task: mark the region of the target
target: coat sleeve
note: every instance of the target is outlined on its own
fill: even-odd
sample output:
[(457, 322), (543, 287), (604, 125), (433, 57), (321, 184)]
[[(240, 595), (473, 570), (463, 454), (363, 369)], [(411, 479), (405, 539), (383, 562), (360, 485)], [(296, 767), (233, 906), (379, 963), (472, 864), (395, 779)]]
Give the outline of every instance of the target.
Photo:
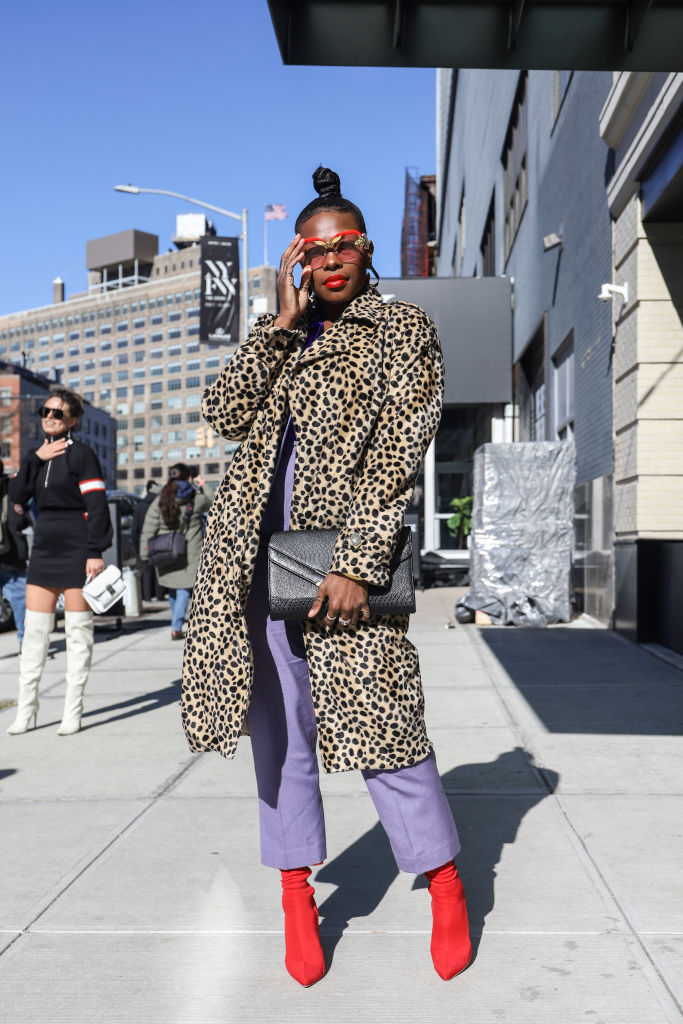
[(16, 504), (27, 505), (34, 496), (37, 478), (44, 461), (37, 455), (35, 450), (31, 450), (23, 457), (18, 472), (10, 479), (8, 491), (9, 500)]
[(97, 455), (88, 445), (82, 444), (79, 449), (79, 476), (78, 485), (87, 515), (87, 558), (100, 558), (102, 554), (111, 544), (113, 532), (106, 494), (106, 489), (102, 471)]
[(299, 329), (289, 330), (273, 326), (274, 316), (267, 314), (259, 317), (248, 337), (240, 346), (216, 381), (206, 389), (203, 396), (202, 411), (205, 419), (217, 433), (230, 440), (239, 441), (246, 437), (262, 402), (270, 390), (282, 367), (285, 357), (301, 341), (302, 333)]
[(159, 532), (161, 521), (159, 506), (159, 499), (158, 497), (150, 504), (145, 516), (140, 537), (139, 556), (142, 560), (148, 559), (147, 547), (148, 541)]
[(346, 524), (339, 532), (331, 569), (378, 586), (386, 586), (389, 580), (389, 568), (409, 501), (428, 446), (438, 427), (443, 402), (444, 370), (441, 348), (435, 326), (420, 308), (410, 306), (395, 329), (388, 324), (385, 343), (392, 346), (387, 393), (371, 435), (363, 465), (357, 480)]

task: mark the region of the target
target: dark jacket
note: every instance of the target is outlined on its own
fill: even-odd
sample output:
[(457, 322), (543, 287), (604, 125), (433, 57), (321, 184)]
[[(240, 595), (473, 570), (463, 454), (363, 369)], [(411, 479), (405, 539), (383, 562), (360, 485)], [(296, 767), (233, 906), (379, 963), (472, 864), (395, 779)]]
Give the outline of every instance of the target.
[(99, 558), (111, 543), (113, 534), (106, 496), (105, 484), (100, 463), (94, 451), (86, 444), (74, 439), (63, 455), (45, 461), (39, 458), (35, 450), (29, 451), (22, 460), (19, 472), (10, 480), (9, 493), (10, 501), (26, 506), (33, 497), (38, 517), (45, 512), (76, 510), (86, 514), (87, 522), (87, 558)]
[[(10, 546), (9, 550), (0, 555), (0, 567), (14, 571), (22, 571), (26, 569), (28, 558), (28, 541), (22, 531), (30, 525), (30, 518), (25, 510), (21, 515), (14, 510), (14, 503), (9, 499), (7, 512), (8, 518), (8, 530)], [(3, 475), (0, 479), (0, 509), (5, 495), (8, 491), (10, 479), (9, 475)]]
[(131, 526), (131, 541), (136, 551), (138, 550), (144, 521), (147, 513), (151, 505), (160, 492), (160, 487), (150, 490), (136, 506), (133, 514)]

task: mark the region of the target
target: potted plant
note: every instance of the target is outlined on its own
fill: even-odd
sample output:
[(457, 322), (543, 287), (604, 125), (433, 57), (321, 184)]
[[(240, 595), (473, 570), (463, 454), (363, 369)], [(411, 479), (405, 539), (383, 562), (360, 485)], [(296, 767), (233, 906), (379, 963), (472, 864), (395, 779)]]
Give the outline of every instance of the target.
[(473, 496), (466, 496), (452, 499), (449, 504), (454, 513), (446, 522), (447, 527), (451, 535), (457, 539), (457, 548), (463, 548), (467, 547), (467, 539), (471, 532), (472, 524)]

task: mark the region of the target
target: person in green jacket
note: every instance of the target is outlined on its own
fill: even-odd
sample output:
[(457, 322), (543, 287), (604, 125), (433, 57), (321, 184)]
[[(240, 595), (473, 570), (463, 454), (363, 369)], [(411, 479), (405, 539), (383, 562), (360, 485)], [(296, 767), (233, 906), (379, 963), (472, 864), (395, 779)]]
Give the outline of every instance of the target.
[[(141, 559), (147, 559), (147, 543), (156, 535), (182, 529), (186, 537), (186, 556), (184, 562), (165, 570), (157, 570), (159, 582), (168, 592), (172, 619), (172, 640), (184, 640), (183, 625), (196, 575), (202, 546), (202, 517), (212, 505), (213, 495), (207, 484), (198, 478), (193, 483), (190, 467), (178, 462), (169, 469), (169, 478), (158, 497), (151, 503), (143, 523), (139, 551)], [(187, 511), (191, 506), (191, 512), (188, 519)]]

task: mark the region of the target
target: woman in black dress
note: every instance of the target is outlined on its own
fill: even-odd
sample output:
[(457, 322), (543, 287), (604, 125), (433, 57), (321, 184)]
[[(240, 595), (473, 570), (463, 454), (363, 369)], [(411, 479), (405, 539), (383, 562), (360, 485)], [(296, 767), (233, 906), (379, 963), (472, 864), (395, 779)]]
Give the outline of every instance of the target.
[(31, 722), (36, 726), (38, 706), (38, 688), (47, 654), (57, 600), (60, 593), (64, 593), (67, 664), (64, 714), (58, 731), (60, 735), (69, 735), (80, 731), (84, 690), (92, 657), (93, 641), (93, 614), (80, 591), (87, 579), (98, 575), (104, 568), (102, 553), (111, 544), (112, 532), (102, 471), (96, 454), (88, 445), (73, 438), (72, 433), (84, 412), (81, 397), (66, 388), (55, 387), (39, 411), (45, 439), (38, 448), (27, 453), (16, 476), (10, 481), (9, 496), (13, 502), (26, 506), (33, 498), (37, 521), (27, 576), (25, 632), (21, 656), (17, 717), (7, 731), (11, 734), (26, 733)]

